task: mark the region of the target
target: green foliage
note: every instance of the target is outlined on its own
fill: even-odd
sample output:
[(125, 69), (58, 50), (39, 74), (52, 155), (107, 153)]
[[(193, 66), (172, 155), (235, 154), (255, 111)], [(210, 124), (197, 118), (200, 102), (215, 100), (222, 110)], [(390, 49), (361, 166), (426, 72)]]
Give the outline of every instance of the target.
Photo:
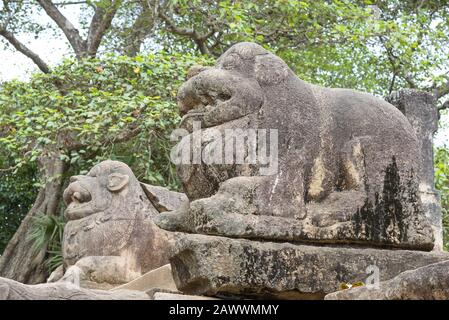
[(208, 59), (187, 55), (168, 55), (161, 53), (131, 58), (122, 56), (109, 55), (99, 59), (91, 59), (80, 62), (75, 60), (66, 60), (50, 74), (34, 74), (29, 82), (14, 81), (3, 83), (0, 89), (0, 127), (4, 133), (0, 137), (0, 148), (14, 164), (16, 171), (26, 164), (35, 162), (44, 150), (59, 150), (61, 158), (79, 172), (106, 158), (119, 159), (131, 165), (140, 179), (154, 184), (177, 185), (171, 168), (167, 167), (169, 153), (168, 136), (179, 120), (175, 97), (177, 88), (185, 78), (185, 73), (191, 65), (198, 63), (207, 64)]
[(23, 218), (31, 207), (37, 195), (37, 187), (33, 184), (37, 181), (36, 172), (36, 167), (28, 165), (24, 167), (15, 174), (8, 172), (0, 173), (0, 256), (8, 242), (20, 224)]
[(32, 242), (32, 248), (37, 255), (42, 249), (46, 249), (47, 258), (45, 263), (51, 273), (52, 271), (62, 264), (62, 256), (61, 245), (63, 237), (64, 224), (64, 219), (60, 216), (51, 216), (43, 213), (33, 217), (32, 226), (28, 234), (27, 241)]
[(443, 236), (444, 246), (446, 250), (449, 250), (449, 150), (446, 148), (440, 147), (442, 148), (436, 148), (435, 153), (435, 176), (436, 188), (440, 191), (441, 197), (441, 202), (443, 218)]
[[(447, 1), (418, 1), (349, 0), (327, 1), (306, 0), (302, 1), (268, 0), (242, 1), (223, 0), (213, 2), (207, 1), (169, 0), (173, 8), (171, 18), (179, 28), (187, 30), (193, 29), (199, 34), (206, 34), (214, 25), (217, 31), (209, 40), (210, 54), (219, 56), (228, 46), (240, 41), (255, 41), (281, 56), (298, 75), (305, 80), (328, 86), (359, 89), (384, 96), (399, 88), (408, 87), (428, 88), (431, 84), (438, 86), (449, 80), (445, 67), (449, 59), (449, 7)], [(183, 34), (175, 32), (170, 28), (161, 28), (155, 36), (162, 45), (171, 52), (199, 50), (197, 43)]]
[[(101, 52), (129, 53), (129, 47), (137, 46), (133, 53), (140, 48), (153, 52), (163, 49), (172, 54), (201, 52), (217, 57), (231, 45), (240, 41), (254, 41), (272, 50), (286, 60), (299, 76), (307, 80), (328, 86), (356, 88), (384, 96), (392, 91), (404, 87), (415, 87), (429, 90), (449, 81), (446, 68), (449, 58), (449, 4), (447, 0), (335, 0), (331, 1), (303, 0), (257, 0), (249, 1), (227, 0), (212, 1), (208, 0), (193, 0), (139, 1), (123, 0), (118, 3), (119, 7), (110, 29), (102, 40)], [(7, 1), (4, 8), (0, 10), (0, 25), (5, 25), (14, 33), (24, 33), (44, 36), (49, 39), (63, 37), (62, 31), (53, 24), (43, 24), (35, 17), (43, 10), (37, 3), (25, 1)], [(89, 32), (91, 14), (94, 7), (111, 8), (111, 0), (100, 0), (80, 4), (80, 18), (78, 22), (80, 34), (84, 35)], [(58, 4), (62, 7), (71, 1), (61, 0)], [(171, 24), (161, 17), (161, 13), (170, 19)]]

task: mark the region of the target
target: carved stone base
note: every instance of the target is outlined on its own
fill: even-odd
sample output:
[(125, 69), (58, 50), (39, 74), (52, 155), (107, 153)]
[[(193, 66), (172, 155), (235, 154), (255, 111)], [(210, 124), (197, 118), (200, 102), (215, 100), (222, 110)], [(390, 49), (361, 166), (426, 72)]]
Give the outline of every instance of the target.
[(298, 245), (283, 243), (261, 242), (202, 235), (178, 233), (174, 254), (170, 260), (175, 282), (179, 290), (186, 294), (237, 297), (275, 298), (286, 299), (322, 299), (326, 294), (337, 291), (342, 283), (364, 282), (368, 279), (367, 267), (375, 265), (378, 269), (380, 281), (389, 280), (404, 271), (449, 259), (449, 253), (377, 249)]

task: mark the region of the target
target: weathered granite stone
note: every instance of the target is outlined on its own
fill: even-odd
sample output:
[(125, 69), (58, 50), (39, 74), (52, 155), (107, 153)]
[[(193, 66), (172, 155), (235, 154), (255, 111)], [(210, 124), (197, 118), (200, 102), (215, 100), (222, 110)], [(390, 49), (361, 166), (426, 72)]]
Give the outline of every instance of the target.
[(125, 289), (130, 290), (136, 290), (145, 292), (156, 289), (161, 290), (165, 290), (173, 292), (178, 292), (172, 276), (172, 273), (170, 264), (168, 264), (151, 271), (138, 278), (123, 285), (114, 288), (113, 290), (121, 290)]
[(187, 196), (183, 193), (176, 192), (170, 191), (164, 187), (148, 185), (149, 184), (140, 183), (143, 189), (148, 198), (154, 206), (159, 212), (172, 211), (177, 209), (183, 205), (184, 203), (188, 202)]
[(116, 286), (130, 281), (144, 273), (168, 263), (168, 252), (172, 242), (170, 234), (157, 227), (152, 220), (159, 212), (157, 208), (161, 208), (165, 211), (173, 209), (182, 202), (182, 194), (171, 192), (164, 188), (141, 185), (127, 165), (116, 161), (105, 161), (92, 168), (86, 176), (75, 176), (71, 178), (71, 182), (64, 192), (64, 199), (67, 205), (65, 216), (68, 221), (64, 229), (63, 248), (63, 255), (65, 270), (86, 258), (96, 262), (87, 266), (78, 266), (83, 270), (88, 267), (89, 271), (84, 273), (89, 275), (82, 284), (92, 281), (104, 285)]
[(78, 287), (69, 283), (50, 283), (34, 285), (27, 285), (5, 278), (0, 278), (0, 300), (149, 300), (150, 298), (147, 294), (137, 291), (124, 290), (118, 291), (112, 291), (92, 290)]
[(122, 284), (127, 283), (141, 276), (140, 272), (134, 270), (134, 265), (129, 266), (129, 258), (118, 256), (88, 256), (82, 258), (67, 269), (64, 275), (59, 281), (62, 282), (68, 282), (76, 284), (84, 288), (95, 289), (108, 290)]
[[(322, 88), (300, 80), (281, 59), (253, 43), (240, 43), (233, 46), (221, 56), (214, 68), (197, 68), (189, 73), (190, 79), (180, 88), (178, 96), (180, 110), (184, 115), (180, 126), (190, 134), (182, 139), (175, 154), (181, 154), (178, 173), (190, 203), (173, 212), (163, 213), (154, 218), (163, 229), (240, 238), (324, 244), (355, 244), (367, 247), (389, 247), (430, 250), (434, 247), (432, 229), (424, 214), (418, 190), (420, 162), (419, 144), (414, 130), (405, 116), (394, 106), (371, 95), (351, 90)], [(186, 150), (192, 150), (192, 161), (182, 161)], [(261, 129), (266, 129), (270, 139), (261, 139)], [(268, 164), (255, 157), (255, 153), (266, 156)], [(236, 161), (238, 150), (244, 163)], [(197, 120), (205, 130), (199, 130)], [(230, 153), (232, 162), (226, 158)], [(198, 162), (198, 154), (203, 156)]]
[(61, 265), (58, 267), (52, 272), (47, 280), (47, 283), (50, 283), (55, 282), (61, 279), (64, 275), (65, 270), (63, 265)]
[(322, 299), (326, 294), (337, 291), (341, 283), (365, 282), (368, 277), (367, 268), (371, 266), (377, 266), (380, 272), (379, 276), (381, 281), (390, 279), (404, 271), (449, 259), (449, 253), (377, 249), (298, 245), (283, 243), (262, 242), (203, 235), (178, 234), (175, 251), (170, 260), (176, 285), (182, 293), (197, 295), (208, 295), (292, 299)]
[(390, 280), (379, 283), (379, 288), (362, 286), (341, 291), (329, 294), (325, 296), (326, 300), (449, 300), (449, 260), (432, 264), (413, 270), (406, 271), (402, 273)]
[(420, 154), (419, 185), (419, 193), (425, 214), (431, 225), (434, 231), (435, 243), (434, 250), (443, 250), (443, 244), (442, 217), (439, 192), (435, 189), (434, 178), (433, 136), (438, 128), (438, 111), (435, 98), (431, 93), (408, 89), (404, 89), (397, 92), (393, 93), (389, 100), (393, 104), (406, 116), (416, 132), (418, 139)]

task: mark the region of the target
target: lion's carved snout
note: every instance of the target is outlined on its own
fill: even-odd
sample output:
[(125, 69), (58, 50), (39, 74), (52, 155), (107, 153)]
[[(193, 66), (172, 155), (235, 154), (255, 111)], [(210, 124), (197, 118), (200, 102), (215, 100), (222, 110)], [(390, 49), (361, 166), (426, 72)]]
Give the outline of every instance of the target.
[(71, 202), (76, 201), (80, 203), (88, 202), (92, 200), (91, 194), (87, 189), (85, 186), (84, 188), (81, 182), (80, 182), (83, 178), (80, 176), (74, 176), (70, 178), (70, 183), (66, 190), (65, 190), (63, 195), (63, 199), (66, 205), (69, 205)]
[[(257, 112), (262, 105), (263, 101), (263, 91), (255, 78), (251, 78), (245, 77), (235, 70), (231, 71), (215, 67), (213, 68), (207, 68), (193, 76), (185, 83), (181, 87), (178, 93), (178, 104), (180, 112), (184, 117), (182, 123), (184, 123), (194, 120), (201, 121), (202, 127), (209, 127), (217, 125), (240, 118), (250, 113)], [(181, 123), (181, 127), (189, 127), (182, 124)]]
[(67, 207), (65, 211), (65, 217), (67, 221), (79, 219), (91, 214), (95, 212), (90, 204), (92, 200), (92, 195), (89, 189), (89, 184), (82, 181), (89, 179), (85, 176), (74, 176), (70, 178), (70, 184), (65, 190), (63, 194), (63, 199)]
[(232, 75), (223, 70), (212, 68), (208, 68), (200, 69), (196, 68), (192, 71), (189, 71), (189, 74), (193, 74), (186, 83), (181, 86), (178, 95), (178, 104), (181, 114), (185, 114), (195, 109), (197, 110), (209, 106), (216, 104), (218, 100), (229, 99), (234, 92), (231, 83)]

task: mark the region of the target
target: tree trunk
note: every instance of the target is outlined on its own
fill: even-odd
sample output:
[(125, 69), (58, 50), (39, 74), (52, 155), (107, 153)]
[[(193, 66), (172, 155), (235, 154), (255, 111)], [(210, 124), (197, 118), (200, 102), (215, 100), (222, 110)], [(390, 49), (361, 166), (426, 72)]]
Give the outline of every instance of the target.
[(0, 276), (12, 279), (23, 283), (34, 284), (44, 282), (48, 276), (48, 271), (44, 263), (47, 255), (46, 248), (41, 248), (39, 252), (32, 250), (32, 243), (27, 238), (35, 216), (41, 213), (49, 215), (57, 215), (62, 192), (64, 174), (67, 172), (68, 166), (65, 162), (61, 161), (58, 152), (48, 152), (40, 157), (38, 162), (41, 173), (42, 179), (45, 183), (38, 194), (34, 204), (24, 219), (16, 232), (8, 244), (0, 258)]

